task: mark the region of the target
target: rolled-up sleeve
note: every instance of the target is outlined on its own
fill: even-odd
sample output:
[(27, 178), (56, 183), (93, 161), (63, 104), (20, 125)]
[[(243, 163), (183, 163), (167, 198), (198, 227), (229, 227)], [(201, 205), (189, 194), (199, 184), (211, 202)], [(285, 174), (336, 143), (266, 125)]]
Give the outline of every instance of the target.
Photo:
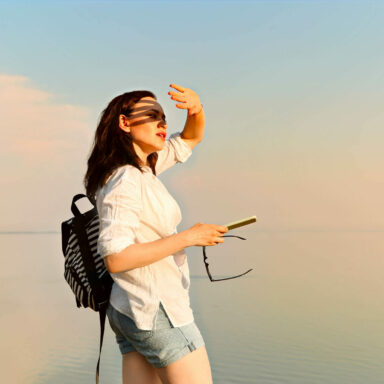
[(100, 225), (99, 235), (97, 245), (97, 252), (103, 257), (120, 252), (128, 246), (135, 243), (136, 233), (140, 223), (140, 217), (142, 210), (141, 181), (141, 176), (140, 171), (133, 167), (129, 166), (118, 172), (116, 176), (107, 182), (105, 193), (101, 197), (101, 201), (97, 202)]
[(158, 151), (158, 157), (156, 165), (156, 174), (158, 175), (168, 169), (174, 165), (179, 162), (185, 162), (189, 158), (192, 153), (192, 151), (188, 144), (181, 138), (181, 132), (176, 132), (170, 136), (168, 140), (165, 141), (163, 149), (160, 151)]

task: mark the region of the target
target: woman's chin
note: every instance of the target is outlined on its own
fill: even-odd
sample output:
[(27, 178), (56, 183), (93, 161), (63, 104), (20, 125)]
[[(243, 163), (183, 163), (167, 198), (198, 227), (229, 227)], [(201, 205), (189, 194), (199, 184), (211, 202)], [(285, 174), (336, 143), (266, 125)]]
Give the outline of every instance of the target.
[(164, 147), (164, 146), (165, 141), (156, 146), (157, 150), (156, 148), (156, 151), (162, 150)]

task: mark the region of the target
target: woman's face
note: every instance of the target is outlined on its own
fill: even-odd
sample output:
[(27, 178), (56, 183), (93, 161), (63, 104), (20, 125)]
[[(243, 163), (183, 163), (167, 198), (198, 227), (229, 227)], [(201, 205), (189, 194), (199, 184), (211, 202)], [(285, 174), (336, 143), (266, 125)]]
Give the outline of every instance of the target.
[(126, 130), (130, 132), (132, 137), (134, 146), (137, 154), (143, 160), (142, 154), (148, 155), (163, 148), (165, 140), (167, 126), (164, 112), (160, 104), (153, 97), (145, 97), (135, 104), (132, 111), (128, 117), (129, 125)]

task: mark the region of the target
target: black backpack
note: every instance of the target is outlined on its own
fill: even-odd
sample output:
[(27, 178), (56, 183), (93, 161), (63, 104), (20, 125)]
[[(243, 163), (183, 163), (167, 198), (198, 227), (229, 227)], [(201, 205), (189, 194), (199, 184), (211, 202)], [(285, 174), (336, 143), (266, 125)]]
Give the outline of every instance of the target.
[[(71, 208), (74, 217), (61, 223), (62, 245), (62, 250), (65, 258), (64, 269), (64, 276), (75, 295), (77, 307), (90, 308), (99, 313), (100, 321), (100, 344), (99, 357), (96, 369), (96, 383), (99, 383), (99, 366), (105, 326), (106, 313), (113, 281), (106, 267), (102, 258), (97, 252), (97, 241), (99, 234), (99, 218), (95, 201), (84, 194), (78, 194), (73, 197)], [(75, 203), (85, 196), (93, 205), (92, 209), (84, 213), (80, 212)]]

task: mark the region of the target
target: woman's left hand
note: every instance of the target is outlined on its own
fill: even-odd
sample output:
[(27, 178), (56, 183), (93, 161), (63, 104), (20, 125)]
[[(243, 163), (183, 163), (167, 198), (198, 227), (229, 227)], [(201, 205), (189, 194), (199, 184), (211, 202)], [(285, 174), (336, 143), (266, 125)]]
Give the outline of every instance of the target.
[(192, 90), (175, 84), (171, 84), (170, 86), (180, 92), (171, 91), (167, 93), (171, 96), (171, 99), (180, 102), (180, 104), (176, 104), (176, 107), (183, 109), (188, 109), (188, 116), (200, 113), (202, 109), (202, 105), (200, 101), (199, 96)]

